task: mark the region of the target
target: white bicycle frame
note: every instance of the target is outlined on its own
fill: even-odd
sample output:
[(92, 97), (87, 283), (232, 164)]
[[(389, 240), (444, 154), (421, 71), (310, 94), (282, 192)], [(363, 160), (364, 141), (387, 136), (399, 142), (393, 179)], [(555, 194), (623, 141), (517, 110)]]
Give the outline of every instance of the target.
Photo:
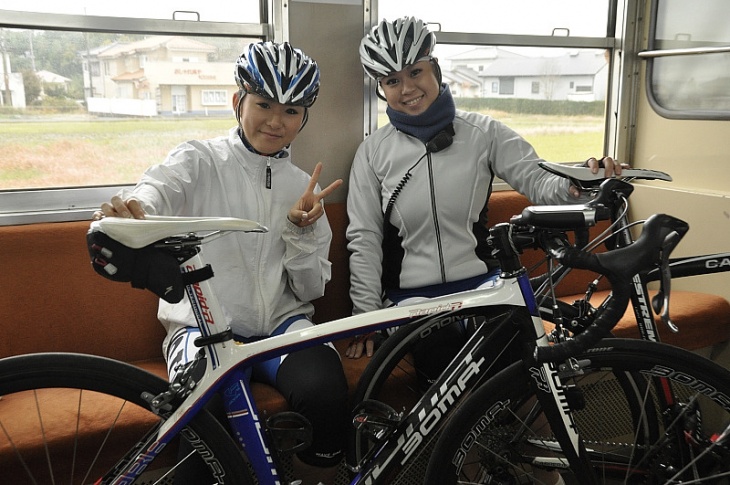
[[(255, 363), (311, 346), (403, 324), (406, 320), (425, 318), (443, 319), (453, 313), (500, 305), (529, 308), (539, 347), (549, 344), (528, 280), (525, 276), (506, 279), (498, 278), (493, 287), (453, 294), (406, 306), (397, 306), (336, 320), (249, 343), (241, 343), (228, 339), (205, 345), (206, 367), (205, 373), (182, 403), (161, 426), (155, 438), (128, 468), (129, 473), (141, 473), (147, 464), (203, 407), (214, 393), (221, 392), (234, 436), (244, 448), (261, 485), (277, 485), (281, 484), (256, 408), (245, 371)], [(148, 220), (108, 218), (92, 223), (92, 229), (101, 230), (128, 247), (139, 248), (173, 235), (205, 232), (212, 233), (202, 237), (201, 245), (230, 231), (263, 232), (267, 229), (250, 221), (233, 219), (148, 216)], [(211, 337), (228, 330), (220, 305), (208, 279), (187, 286), (186, 290), (203, 337)], [(481, 361), (459, 362), (455, 359), (444, 374), (455, 366), (470, 368), (455, 377), (465, 387), (467, 378), (476, 376), (485, 364), (483, 357)], [(377, 466), (353, 478), (352, 484), (375, 484), (383, 469)], [(196, 255), (181, 264), (181, 271), (187, 272), (205, 267), (201, 250)], [(544, 363), (539, 371), (544, 376), (551, 376), (554, 380), (546, 379), (545, 385), (560, 382), (554, 364)], [(413, 408), (432, 408), (428, 394)], [(111, 483), (126, 484), (131, 475), (127, 474)], [(557, 389), (552, 389), (556, 400), (560, 399)], [(570, 422), (571, 416), (566, 413), (564, 422)]]

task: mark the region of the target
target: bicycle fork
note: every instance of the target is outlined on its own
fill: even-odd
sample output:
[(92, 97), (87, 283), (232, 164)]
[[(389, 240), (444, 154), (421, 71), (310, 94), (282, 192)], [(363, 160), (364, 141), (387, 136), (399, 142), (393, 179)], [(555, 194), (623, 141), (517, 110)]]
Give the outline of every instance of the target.
[(539, 403), (539, 409), (544, 413), (545, 419), (559, 445), (559, 457), (537, 457), (533, 459), (532, 465), (540, 468), (557, 469), (557, 470), (570, 468), (581, 484), (598, 484), (589, 456), (574, 420), (572, 409), (577, 400), (570, 395), (570, 390), (561, 377), (562, 372), (554, 362), (534, 365), (527, 364), (527, 371), (531, 378), (531, 385)]

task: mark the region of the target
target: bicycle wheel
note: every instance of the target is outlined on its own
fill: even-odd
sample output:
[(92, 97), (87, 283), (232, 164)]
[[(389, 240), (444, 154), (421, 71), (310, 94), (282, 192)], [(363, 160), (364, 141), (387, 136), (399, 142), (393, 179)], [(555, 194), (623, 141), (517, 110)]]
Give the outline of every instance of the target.
[[(149, 433), (153, 433), (164, 419), (151, 411), (142, 397), (143, 391), (156, 395), (168, 388), (167, 382), (141, 369), (125, 363), (90, 355), (49, 353), (10, 357), (0, 361), (0, 465), (3, 479), (15, 484), (83, 484), (94, 483), (113, 467)], [(197, 415), (181, 433), (209, 466), (202, 469), (211, 477), (195, 483), (252, 484), (247, 465), (242, 454), (228, 433), (206, 410)], [(174, 477), (174, 467), (178, 464), (179, 436), (150, 464), (134, 484), (172, 484)]]
[[(444, 320), (428, 320), (414, 323), (404, 326), (387, 338), (374, 354), (360, 378), (353, 396), (354, 405), (372, 400), (385, 404), (398, 413), (406, 412), (414, 406), (432, 383), (434, 371), (424, 372), (416, 363), (414, 356), (414, 349), (423, 348), (424, 342), (428, 341), (439, 343), (443, 340), (441, 336), (452, 330), (454, 326), (460, 325), (461, 318), (451, 318), (445, 325)], [(352, 466), (361, 463), (378, 442), (372, 435), (372, 431), (366, 426), (361, 428), (356, 427), (350, 437), (350, 445), (348, 449), (348, 460)], [(422, 484), (434, 439), (430, 445), (424, 446), (417, 458), (411, 461), (406, 468), (400, 471), (397, 479), (391, 477), (391, 484)], [(509, 321), (504, 319), (498, 307), (494, 307), (494, 320), (490, 319), (484, 325), (494, 325), (493, 332), (502, 334), (507, 339), (515, 333), (514, 328), (508, 331), (493, 321), (502, 319), (502, 325), (510, 326)], [(493, 367), (499, 370), (506, 366), (509, 359), (514, 359), (508, 352), (500, 353), (495, 351), (495, 361)], [(504, 350), (510, 346), (501, 341), (494, 347)], [(366, 413), (379, 413), (378, 407), (362, 410)], [(460, 346), (467, 340), (464, 336)], [(455, 333), (451, 332), (451, 340)]]
[[(571, 407), (576, 427), (589, 453), (598, 483), (614, 484), (727, 483), (730, 472), (730, 455), (724, 434), (730, 422), (730, 375), (725, 369), (697, 355), (671, 346), (639, 340), (606, 339), (596, 348), (581, 356), (581, 374), (563, 380), (568, 390), (566, 404)], [(532, 378), (518, 362), (497, 375), (468, 398), (446, 426), (434, 450), (427, 473), (426, 485), (499, 483), (504, 484), (554, 483), (559, 472), (566, 483), (577, 483), (565, 461), (561, 459), (560, 449), (542, 415), (530, 385)], [(617, 375), (636, 380), (636, 395), (627, 397), (626, 389), (617, 382)], [(651, 412), (633, 417), (630, 401), (637, 399)], [(637, 424), (655, 418), (658, 432), (644, 433)], [(668, 407), (661, 404), (665, 398), (671, 398)]]

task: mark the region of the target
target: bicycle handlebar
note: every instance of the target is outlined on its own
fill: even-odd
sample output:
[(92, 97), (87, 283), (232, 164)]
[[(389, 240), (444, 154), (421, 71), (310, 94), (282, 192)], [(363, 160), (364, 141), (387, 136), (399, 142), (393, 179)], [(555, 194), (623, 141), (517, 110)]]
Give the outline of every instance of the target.
[(629, 246), (598, 254), (589, 253), (568, 245), (563, 237), (548, 236), (544, 242), (545, 249), (562, 264), (569, 267), (588, 270), (605, 275), (611, 283), (613, 296), (601, 313), (587, 329), (570, 340), (547, 347), (536, 347), (534, 357), (539, 362), (558, 361), (565, 360), (584, 351), (597, 343), (609, 333), (623, 315), (628, 304), (632, 277), (640, 271), (646, 269), (659, 262), (662, 254), (668, 255), (687, 231), (689, 227), (686, 222), (665, 214), (655, 214), (646, 221), (642, 232), (636, 242)]

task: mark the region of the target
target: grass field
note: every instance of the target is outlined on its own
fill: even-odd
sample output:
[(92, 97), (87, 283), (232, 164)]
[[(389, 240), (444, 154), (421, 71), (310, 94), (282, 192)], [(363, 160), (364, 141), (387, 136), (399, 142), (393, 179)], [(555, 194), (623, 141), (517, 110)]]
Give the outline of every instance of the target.
[[(134, 183), (147, 166), (161, 162), (172, 148), (185, 140), (210, 138), (225, 134), (235, 121), (229, 118), (114, 120), (90, 120), (69, 118), (61, 120), (0, 121), (0, 190)], [(563, 117), (491, 113), (521, 134), (534, 145), (541, 157), (553, 161), (570, 161), (585, 160), (588, 156), (601, 154), (603, 140), (602, 119), (598, 117)]]

